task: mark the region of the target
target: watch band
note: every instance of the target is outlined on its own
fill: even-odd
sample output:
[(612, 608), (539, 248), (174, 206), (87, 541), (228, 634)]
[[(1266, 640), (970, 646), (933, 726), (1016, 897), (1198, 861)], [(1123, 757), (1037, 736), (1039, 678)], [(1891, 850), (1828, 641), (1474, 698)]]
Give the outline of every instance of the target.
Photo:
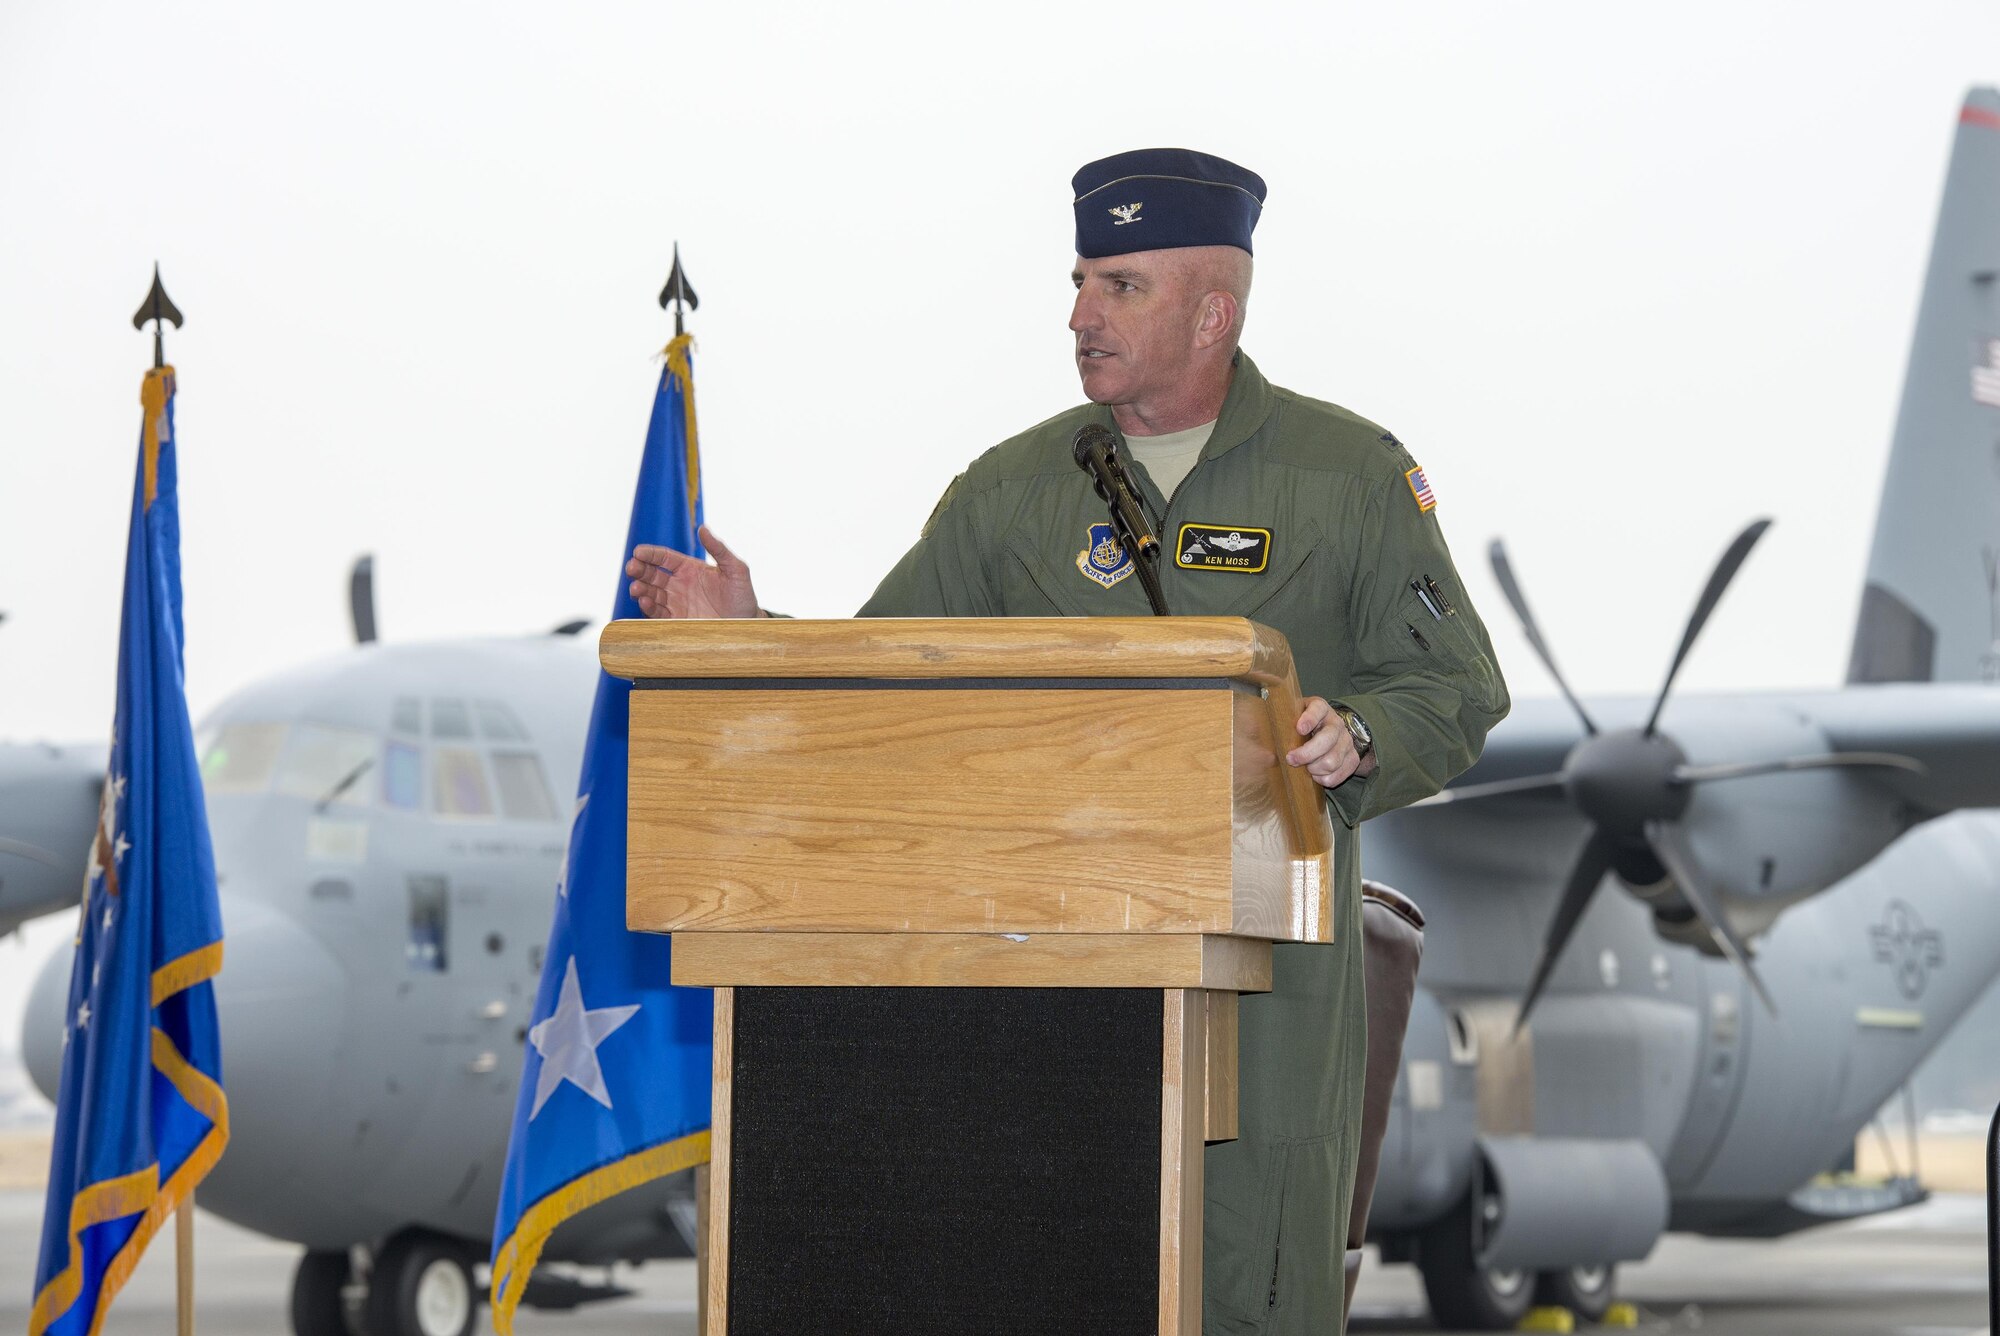
[(1372, 734), (1367, 725), (1353, 710), (1343, 705), (1335, 704), (1330, 707), (1345, 725), (1354, 743), (1357, 757), (1365, 758), (1373, 752)]

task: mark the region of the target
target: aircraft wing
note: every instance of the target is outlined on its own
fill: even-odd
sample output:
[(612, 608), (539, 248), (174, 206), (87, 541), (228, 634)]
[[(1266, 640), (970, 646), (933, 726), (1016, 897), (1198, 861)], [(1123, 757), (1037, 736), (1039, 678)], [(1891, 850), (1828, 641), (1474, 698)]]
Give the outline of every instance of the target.
[(97, 822), (99, 793), (104, 775), (104, 747), (0, 744), (0, 935), (28, 919), (66, 907), (79, 899), (91, 839)]
[[(1861, 772), (1929, 815), (1964, 809), (2000, 807), (2000, 685), (1961, 683), (1898, 683), (1848, 686), (1835, 691), (1787, 693), (1732, 699), (1721, 709), (1700, 697), (1689, 697), (1670, 713), (1669, 723), (1699, 725), (1704, 746), (1695, 758), (1702, 762), (1727, 761), (1730, 734), (1751, 720), (1746, 711), (1805, 720), (1825, 738), (1827, 752), (1883, 753), (1911, 758), (1923, 766), (1923, 774), (1874, 767)], [(1518, 701), (1514, 712), (1494, 730), (1479, 761), (1452, 785), (1456, 787), (1557, 772), (1582, 733), (1577, 720), (1559, 699)], [(1639, 721), (1632, 714), (1642, 701), (1589, 701), (1601, 727), (1629, 726)], [(1742, 760), (1763, 760), (1767, 757), (1746, 753)]]
[(1918, 808), (1933, 814), (1968, 808), (2000, 807), (2000, 686), (1963, 683), (1900, 683), (1856, 686), (1796, 701), (1802, 712), (1822, 730), (1833, 750), (1889, 753), (1911, 757), (1926, 768), (1921, 775), (1883, 769), (1869, 774)]

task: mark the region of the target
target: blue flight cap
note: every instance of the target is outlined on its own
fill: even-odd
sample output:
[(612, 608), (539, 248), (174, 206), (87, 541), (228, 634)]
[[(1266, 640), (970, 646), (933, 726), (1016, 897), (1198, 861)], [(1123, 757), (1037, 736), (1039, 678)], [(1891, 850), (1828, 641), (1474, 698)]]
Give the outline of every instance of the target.
[(1073, 178), (1077, 256), (1099, 258), (1141, 251), (1227, 244), (1250, 253), (1252, 232), (1260, 215), (1267, 188), (1261, 177), (1224, 159), (1186, 149), (1162, 148), (1130, 151), (1087, 164)]

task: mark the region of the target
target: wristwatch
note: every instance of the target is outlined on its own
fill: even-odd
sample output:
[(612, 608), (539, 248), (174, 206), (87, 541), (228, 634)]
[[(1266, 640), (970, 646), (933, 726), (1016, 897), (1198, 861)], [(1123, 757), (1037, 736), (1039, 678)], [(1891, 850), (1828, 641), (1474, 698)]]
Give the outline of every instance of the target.
[(1370, 755), (1373, 749), (1372, 735), (1367, 725), (1354, 711), (1343, 705), (1335, 704), (1330, 708), (1344, 723), (1353, 741), (1358, 759), (1364, 759)]

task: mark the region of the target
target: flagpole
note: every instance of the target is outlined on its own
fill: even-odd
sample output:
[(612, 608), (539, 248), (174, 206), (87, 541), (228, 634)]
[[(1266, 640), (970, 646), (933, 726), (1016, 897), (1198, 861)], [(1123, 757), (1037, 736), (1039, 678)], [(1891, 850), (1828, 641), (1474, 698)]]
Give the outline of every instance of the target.
[[(710, 1169), (706, 1162), (694, 1168), (694, 1185), (696, 1200), (696, 1329), (700, 1334), (708, 1331), (708, 1294), (710, 1251), (708, 1244), (711, 1203)], [(684, 309), (698, 309), (699, 299), (684, 275), (676, 241), (674, 245), (670, 275), (658, 298), (661, 309), (672, 309), (676, 340), (684, 335)]]
[(194, 1248), (194, 1194), (191, 1190), (176, 1211), (176, 1279), (177, 1301), (177, 1336), (194, 1336), (194, 1281), (193, 1270)]
[[(191, 1189), (175, 1212), (177, 1336), (194, 1336), (194, 1193)], [(184, 318), (165, 293), (156, 261), (151, 289), (132, 321), (134, 328), (143, 331), (148, 322), (153, 325), (155, 369), (164, 368), (163, 331), (168, 322), (180, 329)]]

